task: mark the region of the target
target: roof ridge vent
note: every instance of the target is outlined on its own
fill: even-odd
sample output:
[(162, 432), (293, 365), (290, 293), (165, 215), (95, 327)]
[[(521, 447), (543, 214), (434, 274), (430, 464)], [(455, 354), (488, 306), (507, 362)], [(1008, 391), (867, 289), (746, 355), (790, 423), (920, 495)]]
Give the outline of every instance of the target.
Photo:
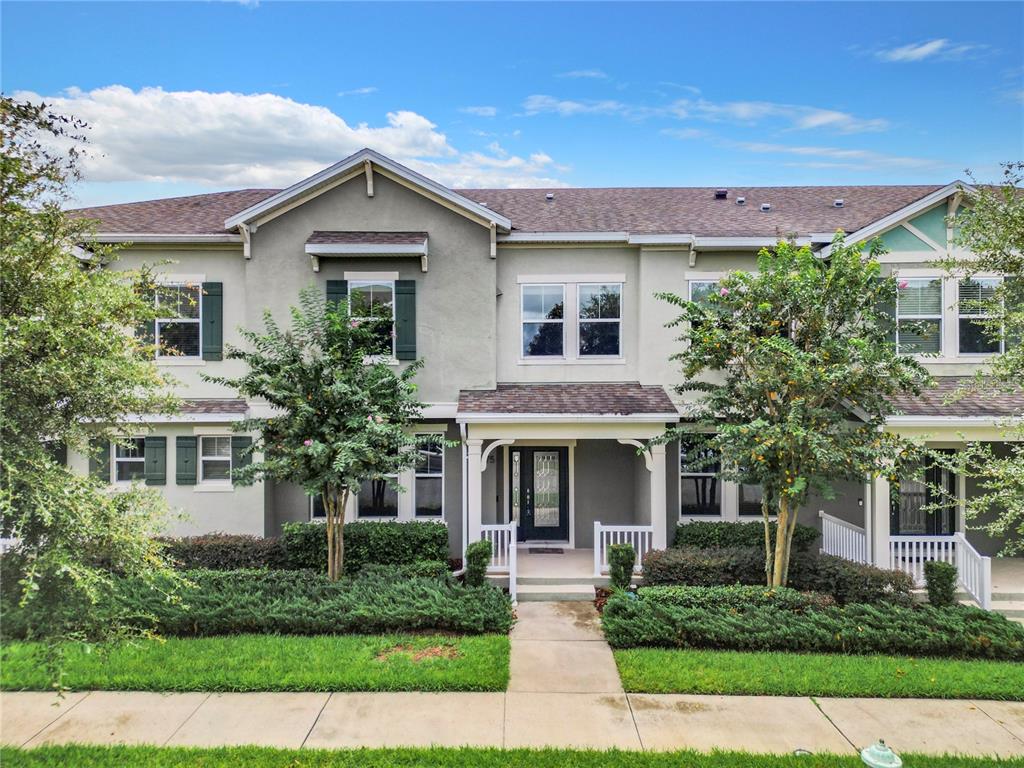
[(844, 198), (836, 198), (833, 202), (833, 207), (838, 208), (843, 208), (845, 204)]
[(772, 208), (771, 202), (765, 202), (760, 205), (760, 210), (763, 212), (770, 212)]
[(727, 199), (728, 195), (728, 190), (724, 188), (718, 188), (715, 190), (714, 197), (717, 200), (722, 200)]
[(548, 201), (553, 201), (554, 199), (554, 193), (552, 192), (547, 192), (544, 198)]
[(747, 202), (745, 196), (738, 196), (736, 199), (736, 204), (739, 205), (743, 205)]

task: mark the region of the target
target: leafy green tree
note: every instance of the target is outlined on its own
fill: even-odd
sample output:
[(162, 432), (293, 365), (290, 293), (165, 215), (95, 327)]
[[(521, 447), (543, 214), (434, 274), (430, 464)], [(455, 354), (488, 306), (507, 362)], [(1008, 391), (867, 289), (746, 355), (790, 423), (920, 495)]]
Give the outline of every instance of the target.
[(208, 379), (237, 390), (243, 397), (263, 399), (273, 410), (273, 416), (247, 419), (238, 428), (260, 433), (254, 447), (258, 459), (233, 474), (236, 482), (247, 484), (263, 478), (300, 484), (307, 494), (321, 496), (326, 514), (329, 579), (336, 580), (343, 575), (345, 509), (350, 495), (357, 494), (364, 480), (395, 482), (390, 478), (418, 461), (417, 447), (438, 442), (434, 436), (417, 436), (410, 430), (423, 411), (413, 379), (423, 364), (418, 360), (399, 372), (370, 353), (380, 347), (380, 326), (350, 319), (345, 301), (330, 304), (315, 287), (302, 290), (299, 307), (291, 309), (292, 329), (283, 331), (268, 311), (264, 316), (264, 332), (241, 330), (250, 348), (228, 347), (227, 358), (244, 361), (249, 371), (238, 378), (212, 377)]
[[(890, 339), (894, 321), (882, 308), (895, 302), (897, 287), (894, 278), (881, 279), (877, 244), (868, 254), (836, 237), (828, 260), (784, 241), (759, 253), (757, 272), (732, 272), (718, 282), (712, 291), (691, 301), (669, 293), (659, 295), (682, 312), (671, 325), (681, 329), (682, 349), (671, 357), (679, 363), (686, 383), (678, 388), (679, 393), (698, 392), (691, 428), (675, 427), (661, 438), (668, 440), (705, 434), (705, 463), (721, 458), (723, 478), (763, 487), (767, 585), (786, 585), (793, 532), (801, 509), (812, 492), (833, 498), (835, 481), (862, 480), (866, 475), (891, 474), (900, 459), (914, 451), (913, 445), (880, 429), (893, 409), (887, 398), (898, 393), (919, 393), (929, 374), (912, 358), (898, 356)], [(777, 515), (776, 535), (768, 524), (771, 513)]]
[[(976, 321), (996, 349), (1004, 342), (1002, 352), (994, 356), (978, 373), (974, 381), (956, 395), (963, 396), (971, 392), (984, 396), (992, 396), (1002, 391), (1019, 390), (1024, 384), (1024, 302), (1024, 194), (1024, 162), (1005, 163), (1002, 185), (988, 186), (976, 185), (973, 192), (964, 191), (965, 208), (955, 217), (957, 247), (967, 254), (954, 256), (941, 262), (950, 275), (965, 280), (988, 274), (1003, 275), (1003, 279), (991, 293), (961, 309), (975, 310), (982, 318)], [(954, 457), (946, 457), (945, 461), (952, 470), (978, 479), (981, 491), (966, 500), (966, 515), (969, 520), (984, 521), (978, 527), (1005, 542), (1000, 554), (1013, 555), (1024, 551), (1024, 442), (1024, 427), (1009, 420), (1006, 426), (1006, 453), (1000, 453), (987, 443), (971, 443)], [(1024, 413), (1016, 413), (1016, 419), (1024, 418)], [(956, 500), (943, 499), (945, 504)]]
[(70, 217), (63, 209), (81, 150), (83, 124), (45, 108), (0, 97), (0, 216), (0, 398), (0, 530), (21, 542), (14, 552), (4, 556), (4, 599), (16, 600), (37, 619), (31, 630), (56, 642), (68, 638), (102, 640), (126, 630), (123, 618), (101, 611), (114, 571), (148, 578), (164, 572), (164, 563), (150, 535), (158, 529), (165, 509), (158, 495), (140, 488), (112, 495), (101, 482), (71, 472), (59, 456), (69, 448), (88, 452), (91, 439), (116, 440), (127, 415), (171, 412), (176, 405), (153, 361), (152, 348), (135, 339), (129, 330), (151, 318), (154, 310), (145, 297), (152, 280), (144, 273), (106, 269), (117, 254), (91, 241), (90, 222)]

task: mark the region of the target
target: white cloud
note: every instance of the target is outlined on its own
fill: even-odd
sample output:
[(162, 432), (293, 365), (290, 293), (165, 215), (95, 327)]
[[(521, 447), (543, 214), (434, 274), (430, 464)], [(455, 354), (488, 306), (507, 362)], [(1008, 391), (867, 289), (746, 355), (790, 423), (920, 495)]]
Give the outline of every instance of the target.
[(351, 96), (366, 95), (377, 92), (378, 88), (374, 86), (365, 86), (349, 90), (340, 91), (337, 95), (342, 97)]
[(470, 114), (481, 117), (495, 117), (498, 111), (497, 107), (493, 106), (467, 106), (462, 108), (458, 111), (468, 114)]
[(807, 159), (793, 164), (805, 167), (839, 167), (860, 170), (898, 169), (933, 170), (941, 168), (942, 164), (936, 161), (924, 158), (891, 155), (863, 149), (853, 149), (823, 146), (796, 146), (762, 142), (724, 142), (724, 145), (752, 153), (765, 154), (794, 155)]
[(604, 72), (598, 69), (586, 69), (582, 70), (576, 70), (560, 73), (556, 76), (560, 78), (581, 79), (607, 79), (609, 76)]
[(702, 138), (707, 135), (706, 131), (694, 128), (671, 128), (667, 129), (663, 129), (660, 133), (674, 138), (687, 140), (691, 139)]
[(945, 38), (938, 38), (892, 48), (875, 50), (875, 56), (885, 62), (900, 63), (917, 62), (931, 59), (947, 61), (960, 59), (986, 51), (988, 46), (976, 44), (960, 43), (955, 43)]
[(379, 151), (448, 184), (477, 185), (542, 186), (558, 184), (552, 173), (560, 169), (545, 155), (491, 157), (477, 152), (460, 153), (430, 119), (409, 110), (387, 112), (385, 124), (349, 123), (326, 107), (298, 102), (275, 94), (214, 93), (202, 91), (166, 91), (156, 86), (135, 90), (117, 84), (88, 91), (72, 89), (51, 97), (23, 91), (12, 95), (18, 100), (45, 101), (58, 113), (73, 114), (89, 123), (89, 151), (81, 166), (87, 183), (157, 182), (218, 188), (288, 186), (365, 146)]

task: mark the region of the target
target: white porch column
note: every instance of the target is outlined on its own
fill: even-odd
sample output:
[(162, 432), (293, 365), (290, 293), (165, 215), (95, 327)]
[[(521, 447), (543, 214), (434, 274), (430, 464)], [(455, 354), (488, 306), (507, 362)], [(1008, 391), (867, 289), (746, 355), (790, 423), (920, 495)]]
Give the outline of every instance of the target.
[(890, 562), (889, 538), (890, 534), (890, 484), (888, 478), (880, 475), (872, 480), (872, 492), (871, 505), (872, 525), (870, 530), (871, 542), (872, 563), (879, 568), (890, 568)]
[(480, 540), (482, 533), (482, 484), (481, 467), (482, 439), (467, 439), (467, 445), (468, 465), (466, 469), (468, 474), (467, 483), (467, 545)]
[(650, 476), (651, 484), (650, 496), (651, 512), (650, 520), (653, 529), (652, 544), (653, 549), (665, 549), (667, 545), (666, 474), (666, 448), (664, 444), (658, 443), (649, 446), (651, 458)]

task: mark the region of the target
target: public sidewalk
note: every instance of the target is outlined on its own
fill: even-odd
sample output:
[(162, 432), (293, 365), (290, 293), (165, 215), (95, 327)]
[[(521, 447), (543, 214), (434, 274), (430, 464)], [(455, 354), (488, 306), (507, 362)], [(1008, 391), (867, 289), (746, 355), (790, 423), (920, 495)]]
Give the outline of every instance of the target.
[(47, 743), (144, 743), (173, 746), (255, 745), (328, 748), (414, 746), (573, 747), (663, 750), (716, 748), (781, 753), (802, 749), (818, 752), (850, 753), (882, 737), (897, 751), (1024, 756), (1024, 704), (987, 701), (906, 700), (624, 694), (609, 647), (603, 640), (596, 615), (589, 603), (521, 603), (518, 622), (512, 634), (511, 681), (506, 693), (240, 693), (236, 694), (111, 692), (71, 693), (55, 707), (56, 697), (49, 693), (0, 693), (0, 742), (29, 747)]

